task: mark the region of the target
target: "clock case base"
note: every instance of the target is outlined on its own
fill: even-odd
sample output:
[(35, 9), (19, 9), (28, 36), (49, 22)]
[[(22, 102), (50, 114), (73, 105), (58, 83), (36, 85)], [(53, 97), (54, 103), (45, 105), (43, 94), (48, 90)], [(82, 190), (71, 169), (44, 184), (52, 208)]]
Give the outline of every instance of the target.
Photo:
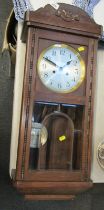
[(92, 181), (86, 182), (30, 182), (16, 181), (18, 182), (14, 182), (14, 185), (23, 195), (24, 193), (25, 199), (32, 200), (71, 200), (75, 198), (75, 195), (83, 192), (91, 188), (92, 188), (93, 184)]
[[(89, 43), (88, 45), (89, 49), (88, 62), (88, 74), (87, 78), (90, 82), (90, 77), (94, 77), (94, 73), (96, 56), (97, 45), (98, 39), (101, 33), (101, 26), (97, 25), (86, 13), (79, 8), (64, 4), (60, 4), (59, 10), (57, 11), (48, 4), (45, 8), (41, 8), (35, 12), (27, 12), (26, 15), (22, 36), (22, 41), (27, 43), (27, 54), (25, 70), (25, 74), (22, 106), (21, 115), (20, 132), (18, 149), (17, 160), (17, 166), (15, 174), (13, 177), (14, 185), (18, 190), (24, 194), (26, 199), (35, 200), (66, 200), (73, 199), (75, 195), (89, 189), (93, 186), (92, 181), (90, 181), (91, 157), (91, 149), (92, 123), (93, 113), (92, 109), (93, 105), (94, 79), (93, 78), (91, 85), (88, 81), (88, 87), (86, 90), (86, 94), (83, 98), (79, 93), (78, 96), (76, 94), (71, 97), (69, 94), (67, 97), (67, 104), (83, 104), (87, 103), (86, 107), (86, 121), (87, 119), (87, 113), (89, 116), (89, 122), (92, 122), (88, 126), (88, 131), (89, 137), (85, 136), (83, 147), (82, 165), (81, 167), (80, 174), (75, 172), (67, 172), (63, 173), (62, 171), (58, 172), (56, 171), (53, 177), (51, 171), (48, 171), (48, 177), (46, 171), (42, 174), (37, 174), (34, 169), (34, 173), (29, 172), (27, 157), (28, 152), (29, 154), (30, 147), (28, 139), (25, 139), (24, 134), (25, 129), (23, 129), (26, 116), (25, 109), (26, 111), (26, 101), (25, 94), (27, 98), (27, 94), (26, 89), (31, 84), (31, 80), (35, 81), (33, 77), (27, 84), (29, 71), (31, 72), (36, 64), (36, 55), (33, 52), (34, 47), (31, 43), (35, 41), (37, 47), (38, 40), (31, 37), (34, 29), (45, 30), (45, 35), (51, 33), (52, 37), (52, 31), (56, 33), (58, 32), (62, 33), (60, 37), (64, 34), (69, 37), (74, 35), (78, 38), (75, 43), (80, 44), (78, 41), (80, 36), (82, 37), (80, 39), (87, 39)], [(47, 101), (51, 100), (59, 103), (61, 102), (65, 103), (66, 99), (64, 95), (59, 97), (52, 93), (46, 94), (39, 92), (37, 95), (37, 101), (41, 98), (43, 102), (45, 96)], [(35, 57), (34, 61), (34, 65), (31, 62), (30, 57), (34, 55)], [(90, 97), (89, 92), (93, 93)], [(31, 110), (32, 104), (29, 104)], [(32, 40), (30, 43), (29, 36)], [(64, 13), (68, 10), (68, 14)], [(32, 52), (33, 54), (29, 57), (28, 57)], [(56, 36), (55, 40), (59, 39)], [(90, 85), (92, 90), (90, 92)], [(91, 70), (91, 76), (89, 75)], [(89, 108), (87, 107), (89, 102)], [(43, 91), (43, 88), (40, 89)]]

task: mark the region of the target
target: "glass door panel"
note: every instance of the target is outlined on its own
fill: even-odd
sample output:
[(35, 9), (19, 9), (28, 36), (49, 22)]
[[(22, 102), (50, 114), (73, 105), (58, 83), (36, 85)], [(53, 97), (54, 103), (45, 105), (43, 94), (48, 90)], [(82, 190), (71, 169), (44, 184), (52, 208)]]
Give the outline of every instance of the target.
[(76, 170), (81, 170), (82, 150), (83, 128), (83, 120), (84, 106), (80, 105), (59, 104), (55, 103), (35, 102), (33, 107), (32, 124), (31, 133), (30, 148), (29, 165), (29, 169), (34, 170), (70, 170), (68, 171)]

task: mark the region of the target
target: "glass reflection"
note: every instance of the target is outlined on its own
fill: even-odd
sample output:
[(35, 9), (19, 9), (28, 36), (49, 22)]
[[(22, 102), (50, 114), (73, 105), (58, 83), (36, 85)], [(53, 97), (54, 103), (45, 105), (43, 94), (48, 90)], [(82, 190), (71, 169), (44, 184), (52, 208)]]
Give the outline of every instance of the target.
[(31, 138), (30, 147), (29, 168), (32, 170), (67, 170), (80, 170), (81, 168), (82, 152), (83, 122), (84, 106), (80, 105), (76, 105), (60, 104), (52, 103), (36, 102), (34, 103), (32, 121)]

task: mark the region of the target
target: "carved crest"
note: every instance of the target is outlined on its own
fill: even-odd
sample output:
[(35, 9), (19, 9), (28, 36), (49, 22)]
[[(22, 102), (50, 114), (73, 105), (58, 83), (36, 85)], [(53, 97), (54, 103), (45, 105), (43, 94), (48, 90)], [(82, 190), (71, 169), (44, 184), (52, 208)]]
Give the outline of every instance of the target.
[(64, 10), (66, 9), (62, 9), (58, 8), (60, 9), (56, 11), (56, 16), (60, 17), (64, 20), (69, 22), (72, 21), (79, 21), (80, 20), (79, 15), (76, 15), (69, 11)]

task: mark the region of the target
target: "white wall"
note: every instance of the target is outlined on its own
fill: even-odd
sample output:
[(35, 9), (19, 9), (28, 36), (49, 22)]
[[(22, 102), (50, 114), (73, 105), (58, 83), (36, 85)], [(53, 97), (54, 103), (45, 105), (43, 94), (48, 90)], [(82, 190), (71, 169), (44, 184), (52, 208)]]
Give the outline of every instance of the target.
[(103, 26), (103, 32), (104, 30), (104, 0), (100, 0), (100, 1), (94, 8), (94, 18), (95, 22)]
[(42, 1), (44, 0), (39, 0), (35, 2), (34, 0), (30, 0), (31, 4), (35, 10), (39, 8), (40, 7), (46, 6), (44, 5), (51, 3), (49, 4), (54, 3), (59, 3), (57, 2), (63, 3), (72, 4), (72, 1), (74, 0), (46, 0)]
[(104, 141), (104, 50), (102, 49), (98, 49), (97, 67), (96, 84), (95, 95), (94, 112), (94, 121), (93, 134), (93, 138), (92, 155), (92, 170), (91, 177), (94, 182), (104, 182), (104, 171), (100, 166), (98, 163), (97, 158), (97, 148), (100, 142)]

